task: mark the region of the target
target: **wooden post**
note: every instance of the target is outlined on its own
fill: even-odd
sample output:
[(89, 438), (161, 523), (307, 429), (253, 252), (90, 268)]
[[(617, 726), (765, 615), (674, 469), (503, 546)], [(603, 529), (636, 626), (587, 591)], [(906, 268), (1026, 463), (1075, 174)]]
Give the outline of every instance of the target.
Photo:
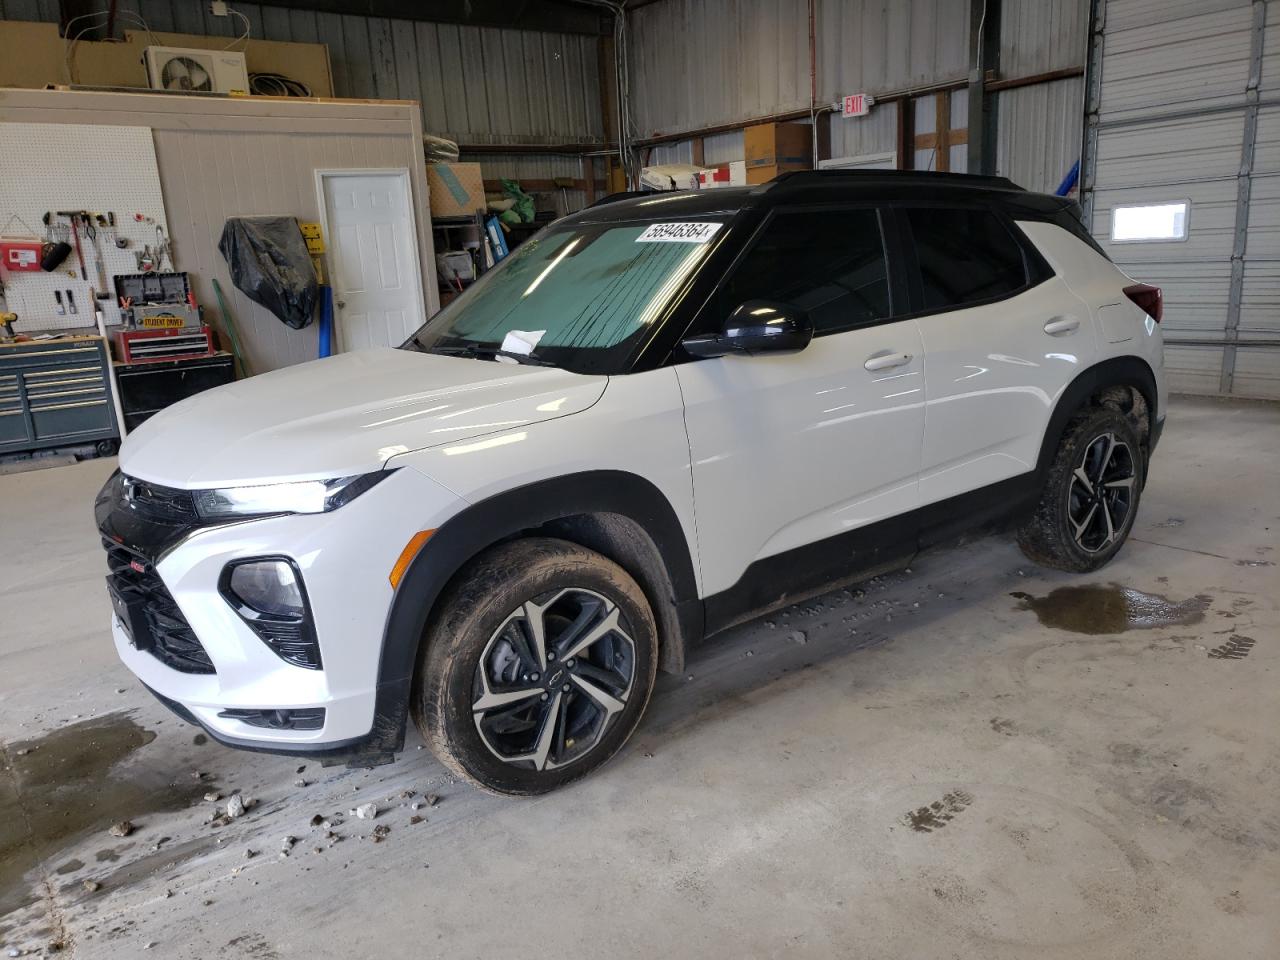
[(936, 135), (935, 150), (935, 170), (947, 173), (950, 169), (950, 158), (951, 96), (950, 91), (941, 90), (935, 93), (936, 110), (935, 115), (935, 131)]

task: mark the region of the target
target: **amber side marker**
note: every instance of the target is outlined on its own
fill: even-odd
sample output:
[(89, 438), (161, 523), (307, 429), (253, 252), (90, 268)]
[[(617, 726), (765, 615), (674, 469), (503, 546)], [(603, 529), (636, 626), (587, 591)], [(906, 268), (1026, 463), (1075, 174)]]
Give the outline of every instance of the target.
[(389, 580), (392, 587), (396, 589), (410, 565), (424, 546), (434, 533), (434, 528), (416, 533), (405, 546), (389, 574)]

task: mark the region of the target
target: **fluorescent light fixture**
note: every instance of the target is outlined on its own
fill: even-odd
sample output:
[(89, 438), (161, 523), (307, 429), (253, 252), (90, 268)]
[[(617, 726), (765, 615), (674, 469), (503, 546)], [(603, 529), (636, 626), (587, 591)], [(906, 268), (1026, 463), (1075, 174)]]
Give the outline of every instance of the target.
[(1189, 201), (1183, 200), (1167, 203), (1117, 206), (1112, 209), (1110, 238), (1112, 242), (1177, 242), (1186, 240), (1188, 233)]

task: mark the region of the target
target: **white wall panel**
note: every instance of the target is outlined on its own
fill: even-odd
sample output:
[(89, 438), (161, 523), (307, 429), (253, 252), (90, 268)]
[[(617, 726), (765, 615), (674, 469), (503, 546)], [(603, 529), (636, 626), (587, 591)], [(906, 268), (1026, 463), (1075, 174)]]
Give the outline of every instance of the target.
[[(635, 9), (631, 21), (630, 65), (637, 135), (641, 137), (749, 120), (810, 107), (810, 78), (807, 3), (803, 0), (666, 0)], [(963, 0), (819, 0), (816, 7), (817, 95), (820, 105), (852, 92), (886, 92), (964, 78), (967, 70), (968, 3)]]
[(1049, 71), (1081, 66), (1087, 37), (1088, 0), (1002, 0), (1000, 60), (1002, 73), (1009, 76), (1027, 76)]
[(844, 119), (837, 114), (831, 118), (831, 154), (832, 158), (851, 157), (896, 151), (897, 121), (897, 103), (890, 102), (874, 106), (866, 117)]
[(1084, 78), (1077, 77), (1009, 90), (998, 93), (997, 154), (997, 172), (1029, 190), (1051, 192), (1057, 188), (1079, 157), (1083, 126)]

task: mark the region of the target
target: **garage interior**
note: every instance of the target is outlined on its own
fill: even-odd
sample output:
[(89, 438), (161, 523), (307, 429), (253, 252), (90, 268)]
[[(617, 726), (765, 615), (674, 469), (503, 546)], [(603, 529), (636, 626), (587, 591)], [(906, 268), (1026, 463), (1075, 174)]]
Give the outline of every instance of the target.
[[(0, 948), (10, 957), (550, 956), (566, 950), (600, 956), (1275, 957), (1280, 949), (1280, 704), (1274, 681), (1280, 640), (1280, 22), (1275, 0), (591, 0), (211, 3), (182, 0), (0, 0), (0, 531)], [(116, 466), (118, 442), (157, 411), (197, 392), (335, 354), (395, 345), (543, 226), (623, 190), (716, 189), (810, 169), (891, 169), (1001, 175), (1029, 190), (1074, 197), (1096, 242), (1131, 277), (1163, 288), (1168, 420), (1128, 545), (1103, 571), (1075, 576), (1036, 567), (1003, 535), (920, 556), (910, 568), (784, 608), (717, 636), (660, 679), (649, 710), (627, 748), (593, 777), (534, 801), (487, 796), (445, 770), (414, 731), (396, 763), (360, 770), (222, 748), (157, 704), (115, 656), (93, 497)], [(283, 224), (307, 281), (284, 314), (250, 295), (234, 246)], [(377, 178), (395, 200), (385, 211), (355, 211), (334, 201), (343, 178)], [(37, 384), (74, 369), (73, 396)], [(239, 64), (228, 87), (202, 54)], [(216, 816), (235, 794), (252, 801), (242, 817)], [(395, 275), (398, 300), (364, 280)], [(375, 803), (379, 828), (348, 813)]]

